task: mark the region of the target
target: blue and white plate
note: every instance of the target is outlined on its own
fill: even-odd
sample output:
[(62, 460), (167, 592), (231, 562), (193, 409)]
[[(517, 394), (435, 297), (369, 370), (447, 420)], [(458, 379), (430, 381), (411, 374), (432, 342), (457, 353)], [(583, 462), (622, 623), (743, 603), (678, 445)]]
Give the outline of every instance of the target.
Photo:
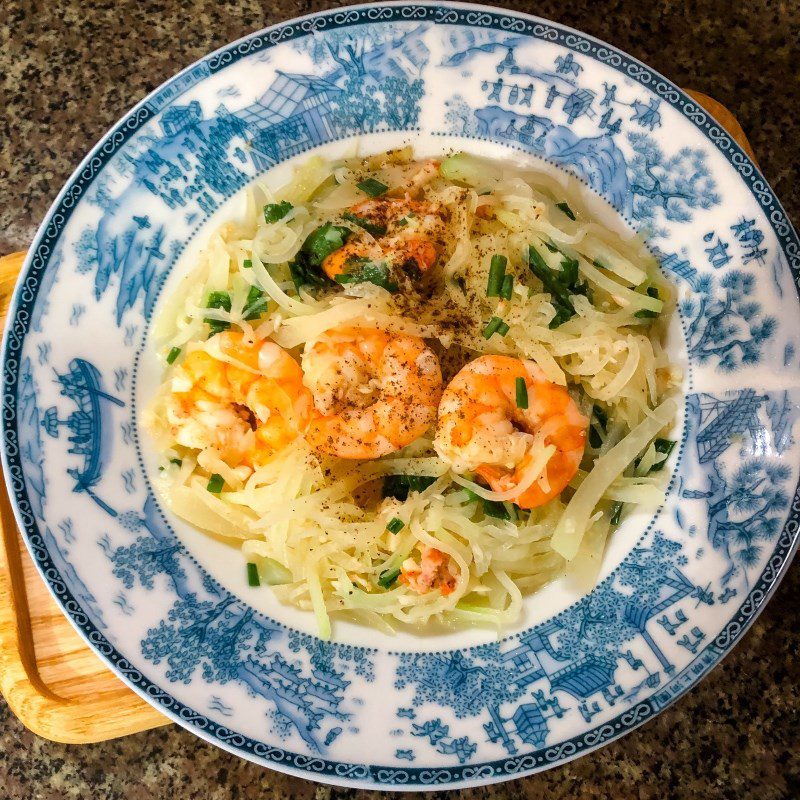
[[(363, 6), (332, 11), (278, 25), (217, 51), (174, 77), (132, 110), (93, 149), (60, 193), (33, 243), (13, 301), (4, 344), (4, 465), (17, 519), (41, 573), (76, 628), (114, 671), (167, 716), (213, 743), (266, 766), (332, 783), (389, 788), (475, 785), (542, 770), (588, 752), (644, 723), (701, 679), (737, 642), (774, 590), (797, 546), (800, 391), (800, 319), (796, 281), (800, 267), (798, 238), (766, 181), (726, 131), (672, 83), (615, 48), (549, 22), (497, 9), (438, 2)], [(334, 644), (317, 640), (309, 616), (280, 606), (267, 590), (247, 587), (239, 554), (192, 531), (161, 508), (149, 487), (154, 461), (137, 416), (157, 378), (147, 335), (164, 285), (186, 270), (209, 228), (239, 208), (244, 186), (273, 167), (282, 172), (310, 151), (352, 152), (356, 140), (364, 153), (409, 140), (427, 153), (462, 148), (567, 170), (612, 204), (632, 228), (649, 230), (649, 242), (680, 292), (680, 323), (671, 349), (687, 373), (680, 449), (666, 504), (654, 515), (635, 514), (614, 537), (598, 586), (585, 598), (556, 583), (528, 604), (524, 624), (500, 638), (483, 631), (415, 638), (338, 625)]]

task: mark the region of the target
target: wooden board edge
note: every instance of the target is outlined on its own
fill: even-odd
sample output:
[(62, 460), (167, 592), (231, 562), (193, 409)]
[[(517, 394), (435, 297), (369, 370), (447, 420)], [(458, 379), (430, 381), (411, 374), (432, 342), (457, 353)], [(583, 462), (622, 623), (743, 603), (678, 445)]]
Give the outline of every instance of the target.
[[(90, 703), (63, 698), (42, 680), (36, 661), (30, 611), (22, 559), (30, 557), (21, 540), (5, 486), (0, 487), (0, 627), (0, 690), (12, 711), (29, 730), (46, 739), (71, 744), (82, 744), (102, 741), (168, 724), (169, 720), (109, 672), (111, 688), (106, 688)], [(14, 253), (0, 259), (0, 315), (4, 315), (26, 253)], [(108, 669), (97, 657), (98, 669)], [(71, 626), (65, 616), (59, 624)], [(53, 610), (59, 609), (53, 600)]]

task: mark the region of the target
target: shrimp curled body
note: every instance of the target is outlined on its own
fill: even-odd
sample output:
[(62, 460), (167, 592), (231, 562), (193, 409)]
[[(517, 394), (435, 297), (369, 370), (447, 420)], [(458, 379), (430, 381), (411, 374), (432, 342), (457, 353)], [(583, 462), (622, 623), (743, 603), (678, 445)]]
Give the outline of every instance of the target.
[(442, 377), (437, 357), (420, 338), (408, 335), (395, 335), (377, 329), (343, 326), (326, 332), (304, 353), (302, 362), (305, 382), (314, 399), (315, 411), (306, 433), (306, 440), (319, 452), (349, 459), (375, 459), (406, 446), (422, 435), (435, 421), (436, 410), (441, 394)]
[[(501, 355), (485, 355), (474, 360), (461, 369), (446, 388), (441, 399), (434, 447), (441, 458), (459, 472), (474, 471), (496, 492), (510, 493), (509, 499), (524, 508), (537, 508), (560, 494), (577, 472), (584, 452), (588, 422), (564, 387), (549, 382), (533, 362)], [(532, 463), (534, 444), (555, 446), (555, 450), (541, 475), (532, 477), (526, 468)], [(527, 408), (517, 407), (518, 378), (524, 381), (527, 395)], [(519, 485), (519, 493), (512, 491)]]
[(390, 264), (398, 268), (411, 264), (423, 273), (434, 266), (440, 253), (440, 245), (445, 225), (443, 209), (436, 204), (399, 198), (380, 198), (365, 201), (351, 208), (350, 212), (383, 233), (367, 241), (359, 236), (328, 256), (323, 263), (324, 272), (332, 279), (348, 271), (350, 264), (362, 259)]
[(243, 464), (254, 466), (292, 442), (305, 428), (312, 410), (311, 395), (303, 384), (301, 367), (287, 352), (271, 341), (248, 341), (241, 332), (227, 331), (214, 335), (202, 349), (192, 350), (174, 371), (165, 405), (166, 420), (177, 443), (187, 448), (203, 450), (210, 447), (231, 467)]

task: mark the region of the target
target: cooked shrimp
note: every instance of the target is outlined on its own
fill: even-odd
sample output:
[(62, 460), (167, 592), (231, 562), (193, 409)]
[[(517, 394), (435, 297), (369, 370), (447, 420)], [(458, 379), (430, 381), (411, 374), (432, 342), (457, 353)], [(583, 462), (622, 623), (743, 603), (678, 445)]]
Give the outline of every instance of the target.
[(193, 350), (174, 372), (166, 405), (166, 418), (176, 442), (180, 445), (194, 449), (213, 448), (229, 466), (247, 465), (253, 466), (291, 442), (304, 430), (312, 409), (311, 395), (303, 384), (301, 367), (287, 352), (271, 341), (248, 341), (240, 332), (226, 331), (211, 337), (203, 349)]
[(456, 584), (456, 576), (451, 572), (449, 559), (439, 550), (425, 545), (420, 545), (421, 560), (418, 564), (413, 558), (406, 559), (402, 565), (399, 580), (418, 594), (423, 594), (437, 588), (445, 596), (451, 594)]
[(376, 231), (383, 232), (369, 240), (360, 236), (329, 255), (323, 263), (323, 269), (331, 279), (350, 270), (350, 264), (365, 259), (375, 262), (382, 261), (393, 267), (402, 268), (410, 263), (423, 272), (431, 268), (436, 262), (439, 255), (439, 244), (444, 228), (443, 209), (436, 204), (404, 198), (379, 198), (365, 201), (349, 209), (349, 214), (367, 223)]
[(421, 338), (408, 335), (395, 335), (376, 329), (345, 326), (325, 332), (305, 353), (302, 361), (305, 383), (313, 395), (315, 412), (306, 432), (306, 440), (320, 452), (351, 459), (374, 459), (404, 447), (422, 435), (434, 422), (441, 391), (442, 378), (438, 359)]
[[(588, 420), (583, 416), (565, 388), (549, 382), (533, 362), (500, 355), (485, 355), (469, 363), (454, 377), (442, 395), (434, 446), (439, 456), (459, 472), (474, 471), (496, 492), (512, 493), (508, 498), (523, 508), (533, 508), (544, 504), (561, 493), (578, 470), (584, 451)], [(526, 468), (531, 464), (533, 445), (537, 440), (544, 445), (554, 445), (556, 449), (541, 476), (531, 476)], [(525, 409), (517, 407), (517, 382), (520, 378), (525, 382), (529, 407)]]

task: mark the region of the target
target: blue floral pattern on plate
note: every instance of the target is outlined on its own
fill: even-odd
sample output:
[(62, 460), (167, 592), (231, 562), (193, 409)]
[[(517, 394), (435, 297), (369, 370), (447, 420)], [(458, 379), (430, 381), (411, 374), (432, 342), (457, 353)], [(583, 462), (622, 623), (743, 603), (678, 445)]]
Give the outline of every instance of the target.
[[(737, 144), (696, 104), (668, 81), (614, 48), (542, 20), (483, 7), (425, 3), (363, 6), (315, 15), (268, 29), (222, 49), (177, 75), (140, 104), (97, 145), (64, 188), (39, 231), (15, 295), (4, 346), (4, 422), (6, 475), (20, 525), (42, 574), (65, 611), (94, 648), (129, 684), (171, 717), (208, 740), (260, 763), (333, 783), (401, 788), (486, 783), (550, 767), (616, 738), (650, 718), (698, 681), (732, 647), (767, 600), (797, 547), (800, 380), (796, 278), (800, 270), (800, 245), (775, 196)], [(208, 569), (199, 539), (183, 539), (150, 490), (146, 453), (136, 423), (148, 366), (147, 334), (163, 285), (208, 220), (256, 176), (307, 151), (361, 139), (364, 149), (377, 149), (406, 135), (447, 146), (502, 147), (574, 174), (641, 231), (677, 285), (687, 390), (680, 454), (666, 502), (651, 520), (637, 517), (624, 530), (624, 550), (591, 593), (554, 606), (548, 615), (498, 640), (410, 639), (322, 642), (277, 613), (266, 613), (243, 587)]]

